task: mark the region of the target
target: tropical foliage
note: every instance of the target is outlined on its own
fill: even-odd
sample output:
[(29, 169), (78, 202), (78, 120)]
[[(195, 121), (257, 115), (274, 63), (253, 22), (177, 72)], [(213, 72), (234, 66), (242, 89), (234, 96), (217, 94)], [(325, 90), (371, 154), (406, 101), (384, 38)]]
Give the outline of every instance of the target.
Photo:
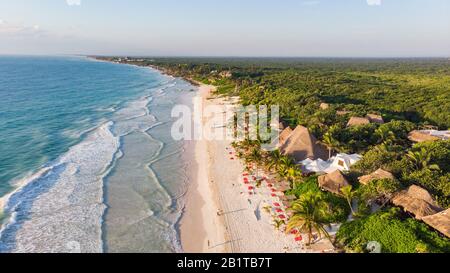
[(340, 229), (337, 234), (337, 242), (345, 247), (350, 252), (366, 252), (366, 247), (369, 242), (375, 242), (380, 243), (382, 252), (389, 253), (412, 253), (441, 252), (446, 253), (450, 252), (450, 240), (441, 237), (436, 233), (431, 231), (426, 225), (411, 218), (403, 219), (399, 209), (392, 209), (385, 211), (381, 211), (365, 218), (358, 219), (354, 221), (345, 223)]

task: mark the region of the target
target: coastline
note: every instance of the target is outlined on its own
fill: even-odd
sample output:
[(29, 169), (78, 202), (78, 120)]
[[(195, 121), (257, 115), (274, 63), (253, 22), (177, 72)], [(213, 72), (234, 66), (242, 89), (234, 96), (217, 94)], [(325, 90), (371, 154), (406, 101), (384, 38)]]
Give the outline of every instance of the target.
[[(211, 182), (212, 157), (210, 151), (210, 144), (205, 140), (192, 141), (189, 145), (188, 152), (194, 159), (193, 167), (188, 173), (191, 181), (187, 196), (185, 210), (180, 221), (180, 236), (183, 250), (188, 253), (225, 253), (227, 250), (225, 244), (225, 225), (221, 218), (217, 217), (217, 212), (220, 208), (218, 201), (216, 190)], [(200, 99), (205, 103), (214, 87), (202, 84), (199, 84), (199, 89), (194, 99)], [(202, 109), (195, 109), (196, 113)], [(202, 119), (203, 124), (206, 121)]]

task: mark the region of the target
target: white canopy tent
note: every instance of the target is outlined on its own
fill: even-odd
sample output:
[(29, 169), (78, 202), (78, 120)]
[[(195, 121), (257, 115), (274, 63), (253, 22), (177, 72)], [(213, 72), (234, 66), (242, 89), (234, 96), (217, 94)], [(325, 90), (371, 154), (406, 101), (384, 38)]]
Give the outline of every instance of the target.
[(362, 159), (362, 156), (357, 154), (348, 155), (348, 154), (341, 153), (327, 161), (321, 159), (315, 160), (307, 159), (300, 162), (304, 171), (308, 173), (316, 173), (320, 174), (327, 173), (327, 174), (332, 173), (338, 170), (343, 172), (350, 171), (351, 166), (352, 166)]

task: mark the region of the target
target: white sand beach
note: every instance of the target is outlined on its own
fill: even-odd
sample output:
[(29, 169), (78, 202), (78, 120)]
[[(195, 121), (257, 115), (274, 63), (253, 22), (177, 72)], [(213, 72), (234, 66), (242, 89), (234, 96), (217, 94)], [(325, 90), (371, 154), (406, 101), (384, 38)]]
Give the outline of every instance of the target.
[[(273, 224), (273, 216), (286, 215), (286, 209), (279, 198), (281, 193), (271, 189), (270, 181), (263, 183), (261, 187), (249, 190), (250, 184), (244, 184), (244, 164), (237, 159), (231, 146), (231, 141), (209, 141), (203, 140), (195, 142), (195, 155), (197, 168), (188, 196), (184, 215), (180, 224), (181, 240), (184, 251), (190, 253), (194, 252), (211, 253), (300, 253), (329, 251), (331, 245), (324, 240), (314, 246), (314, 250), (304, 248), (303, 243), (294, 241), (300, 235), (288, 235), (281, 231), (276, 230)], [(214, 90), (212, 86), (201, 85), (198, 95), (202, 97), (205, 104), (222, 104), (227, 103), (226, 99), (216, 98), (210, 98), (210, 92)], [(208, 123), (207, 119), (203, 118), (203, 124)], [(247, 179), (253, 179), (251, 174)], [(270, 207), (270, 213), (266, 211)]]

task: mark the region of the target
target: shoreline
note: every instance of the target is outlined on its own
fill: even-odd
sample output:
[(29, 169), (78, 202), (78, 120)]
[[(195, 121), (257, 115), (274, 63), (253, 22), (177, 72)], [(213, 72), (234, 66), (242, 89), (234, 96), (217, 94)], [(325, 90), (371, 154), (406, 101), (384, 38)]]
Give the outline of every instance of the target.
[[(185, 209), (180, 221), (180, 236), (183, 250), (187, 253), (225, 253), (227, 250), (224, 244), (225, 240), (225, 225), (221, 219), (216, 216), (220, 208), (218, 201), (217, 194), (211, 182), (211, 174), (212, 160), (209, 143), (205, 140), (199, 140), (187, 145), (191, 151), (188, 153), (194, 157), (194, 168), (191, 169), (188, 174), (191, 179), (187, 196), (186, 201)], [(199, 89), (196, 95), (193, 99), (201, 98), (204, 103), (214, 88), (213, 86), (199, 84)], [(201, 109), (195, 109), (196, 112), (201, 111)], [(202, 123), (206, 122), (202, 117)]]

